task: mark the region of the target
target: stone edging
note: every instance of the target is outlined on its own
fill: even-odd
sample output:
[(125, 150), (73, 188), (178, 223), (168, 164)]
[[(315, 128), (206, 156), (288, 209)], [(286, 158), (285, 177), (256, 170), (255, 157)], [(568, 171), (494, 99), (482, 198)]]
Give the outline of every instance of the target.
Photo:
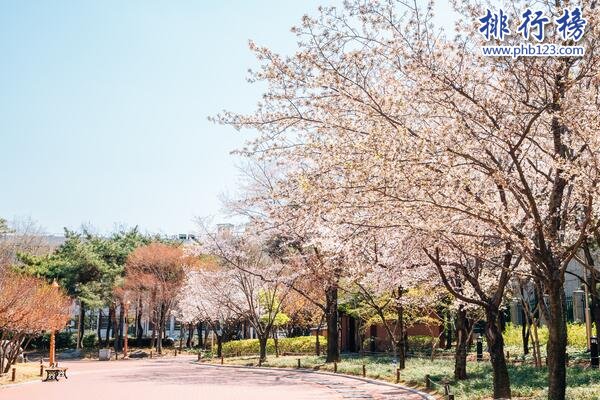
[(398, 389), (402, 389), (421, 396), (426, 400), (437, 400), (434, 396), (418, 390), (404, 386), (378, 380), (340, 373), (335, 373), (324, 371), (320, 371), (308, 368), (268, 367), (233, 365), (225, 365), (197, 362), (199, 361), (193, 361), (194, 364), (208, 366), (216, 368), (225, 368), (263, 370), (299, 372), (309, 374), (316, 374), (339, 377), (343, 377), (381, 386), (384, 386)]

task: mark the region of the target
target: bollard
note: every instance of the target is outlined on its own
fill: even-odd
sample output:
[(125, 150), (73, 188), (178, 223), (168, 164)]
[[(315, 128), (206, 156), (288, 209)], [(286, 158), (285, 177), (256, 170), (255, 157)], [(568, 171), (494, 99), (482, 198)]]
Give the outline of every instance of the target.
[(43, 364), (40, 364), (40, 377), (44, 376), (43, 375), (43, 372), (44, 368)]
[(301, 360), (299, 357), (297, 360), (297, 368), (301, 368)]
[(150, 353), (150, 357), (152, 360), (153, 356), (153, 352), (151, 349)]
[(14, 382), (16, 377), (16, 367), (15, 369), (13, 366), (12, 371), (11, 381)]
[(598, 338), (596, 337), (591, 337), (590, 340), (590, 364), (591, 368), (598, 369), (599, 367), (600, 362), (599, 355)]
[(399, 383), (400, 381), (400, 368), (397, 368), (396, 371), (396, 383)]
[(366, 366), (364, 363), (362, 366), (362, 377), (366, 377)]
[(200, 362), (201, 360), (201, 355), (200, 351), (197, 355), (197, 361)]
[(334, 361), (334, 373), (337, 373), (337, 362)]
[(177, 349), (175, 349), (174, 352), (174, 356), (177, 357)]
[(449, 383), (446, 381), (444, 384), (444, 390), (446, 397), (447, 400), (454, 400), (454, 395), (455, 394), (451, 393), (451, 389)]
[(425, 385), (427, 389), (431, 389), (430, 375), (425, 375)]
[(225, 364), (224, 363), (224, 357), (225, 356), (221, 355), (221, 365)]

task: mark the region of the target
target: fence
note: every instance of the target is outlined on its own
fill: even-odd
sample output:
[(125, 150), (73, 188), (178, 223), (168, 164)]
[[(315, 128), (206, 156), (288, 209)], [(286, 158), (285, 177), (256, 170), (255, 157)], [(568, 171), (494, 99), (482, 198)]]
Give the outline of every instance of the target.
[(451, 387), (447, 381), (443, 381), (437, 382), (431, 379), (430, 375), (425, 375), (425, 385), (427, 389), (432, 389), (442, 393), (443, 390), (444, 395), (447, 400), (454, 400), (454, 391)]

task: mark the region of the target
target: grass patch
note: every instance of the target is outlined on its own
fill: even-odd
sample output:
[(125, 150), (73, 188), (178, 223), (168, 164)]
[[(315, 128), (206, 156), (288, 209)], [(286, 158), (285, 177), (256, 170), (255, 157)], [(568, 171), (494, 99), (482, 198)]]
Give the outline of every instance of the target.
[[(449, 381), (454, 391), (456, 399), (475, 400), (491, 399), (492, 390), (492, 369), (489, 362), (468, 362), (469, 380), (457, 382), (453, 380), (453, 360), (447, 359), (432, 360), (419, 358), (409, 358), (406, 363), (406, 368), (400, 372), (401, 383), (408, 386), (424, 388), (425, 384), (424, 377), (428, 375), (437, 382)], [(517, 365), (509, 365), (509, 369), (513, 398), (542, 400), (546, 398), (547, 368), (538, 369), (528, 364)], [(367, 377), (392, 382), (396, 379), (396, 367), (391, 356), (373, 356), (343, 355), (337, 366), (338, 373), (354, 375), (362, 375), (362, 364), (366, 365)], [(588, 369), (577, 366), (570, 366), (567, 373), (567, 399), (600, 400), (600, 371)], [(326, 364), (324, 356), (284, 356), (278, 357), (270, 356), (262, 365), (266, 367), (280, 367), (295, 368), (299, 357), (302, 367), (333, 372), (333, 364)], [(258, 365), (258, 357), (254, 356), (225, 358), (225, 364), (231, 365), (254, 366)], [(209, 359), (209, 362), (220, 363), (218, 359)], [(437, 386), (437, 393), (441, 393), (443, 388)]]
[[(12, 384), (34, 380), (41, 379), (39, 374), (40, 370), (40, 366), (39, 363), (30, 362), (28, 363), (19, 363), (14, 365), (9, 372), (5, 374), (0, 376), (0, 385), (5, 385)], [(16, 378), (14, 382), (11, 380), (13, 367), (16, 368)]]

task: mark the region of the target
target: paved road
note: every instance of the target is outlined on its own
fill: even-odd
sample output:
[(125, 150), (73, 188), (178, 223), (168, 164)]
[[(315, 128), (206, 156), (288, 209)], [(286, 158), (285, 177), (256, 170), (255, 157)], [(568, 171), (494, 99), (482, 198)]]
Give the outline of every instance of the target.
[(34, 382), (0, 389), (0, 400), (127, 400), (132, 399), (155, 400), (200, 400), (204, 399), (235, 400), (318, 400), (331, 399), (424, 400), (423, 396), (409, 390), (388, 385), (380, 385), (346, 377), (326, 375), (307, 371), (234, 368), (195, 364), (191, 357), (181, 357), (145, 360), (112, 361), (108, 362), (86, 361), (65, 362), (60, 365), (69, 368), (69, 379), (58, 382)]

